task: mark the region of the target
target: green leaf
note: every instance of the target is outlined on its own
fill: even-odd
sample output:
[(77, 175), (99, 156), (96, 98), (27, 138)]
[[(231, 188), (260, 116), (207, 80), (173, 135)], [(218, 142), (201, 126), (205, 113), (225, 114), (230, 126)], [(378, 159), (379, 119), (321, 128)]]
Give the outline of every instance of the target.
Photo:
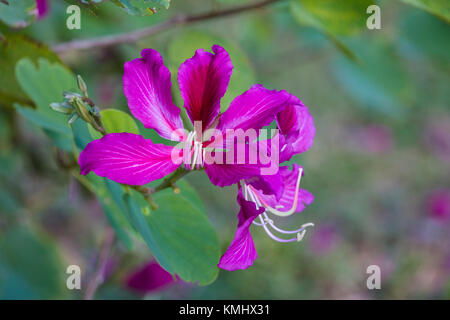
[(403, 2), (414, 6), (427, 11), (443, 19), (447, 22), (450, 22), (450, 2), (445, 0), (441, 1), (435, 0), (402, 0)]
[(160, 208), (145, 216), (137, 202), (131, 202), (133, 198), (129, 195), (125, 195), (125, 202), (136, 220), (140, 232), (160, 264), (170, 273), (179, 275), (183, 280), (204, 285), (208, 284), (215, 280), (219, 271), (217, 266), (220, 256), (220, 251), (218, 238), (206, 215), (189, 201), (177, 195), (171, 194), (156, 194), (154, 198)]
[(81, 119), (77, 119), (76, 121), (71, 124), (72, 131), (73, 133), (73, 137), (75, 144), (75, 146), (79, 149), (74, 151), (83, 150), (86, 146), (87, 144), (93, 140), (89, 130), (88, 129), (88, 125), (85, 121)]
[(128, 14), (136, 16), (146, 16), (151, 15), (157, 12), (155, 6), (160, 7), (164, 7), (162, 8), (168, 9), (170, 5), (170, 0), (112, 0), (112, 2), (121, 8), (125, 10)]
[[(436, 18), (427, 12), (418, 10), (413, 10), (404, 15), (400, 21), (400, 34), (407, 44), (404, 49), (409, 54), (423, 55), (429, 58), (429, 60), (435, 63), (441, 63), (444, 65), (449, 63), (450, 42), (448, 40), (448, 35), (450, 31), (450, 26), (442, 20)], [(405, 45), (403, 41), (401, 45)]]
[[(178, 195), (189, 201), (192, 205), (196, 206), (206, 217), (206, 210), (203, 202), (198, 193), (186, 180), (187, 179), (182, 179), (178, 181), (177, 180), (176, 184), (180, 190), (180, 192)], [(168, 189), (163, 190), (158, 193), (158, 196), (166, 194), (173, 194), (173, 190), (170, 188), (166, 188)], [(156, 186), (160, 181), (159, 182), (150, 184), (153, 186)]]
[(168, 262), (153, 235), (143, 214), (143, 211), (148, 212), (149, 208), (147, 204), (140, 203), (135, 199), (142, 198), (137, 192), (131, 191), (134, 196), (131, 196), (129, 193), (125, 193), (123, 199), (128, 214), (133, 226), (138, 232), (142, 237), (149, 247), (161, 266), (171, 273), (174, 273), (175, 271)]
[(62, 298), (66, 295), (67, 291), (65, 287), (65, 268), (62, 264), (58, 253), (58, 249), (54, 243), (38, 232), (22, 227), (15, 227), (0, 236), (0, 299), (47, 299)]
[(169, 44), (168, 51), (168, 57), (170, 68), (172, 72), (172, 83), (177, 86), (176, 97), (180, 106), (183, 102), (179, 93), (178, 84), (176, 77), (179, 66), (187, 59), (191, 58), (197, 49), (202, 48), (211, 53), (211, 47), (215, 44), (220, 45), (226, 49), (230, 55), (231, 60), (234, 67), (233, 71), (227, 91), (221, 101), (221, 112), (225, 111), (228, 107), (230, 103), (234, 98), (250, 88), (255, 82), (255, 74), (248, 58), (244, 51), (234, 43), (229, 40), (201, 31), (191, 30), (187, 30), (179, 35)]
[(359, 101), (361, 105), (393, 117), (399, 117), (407, 111), (407, 106), (412, 103), (414, 90), (413, 85), (407, 72), (393, 48), (380, 41), (368, 43), (363, 39), (352, 41), (351, 46), (353, 52), (357, 52), (360, 63), (356, 63), (342, 58), (337, 58), (333, 66), (334, 71), (338, 78), (339, 82), (347, 91), (352, 96)]
[(350, 49), (338, 36), (351, 35), (357, 33), (366, 28), (366, 23), (368, 16), (366, 13), (367, 7), (374, 3), (370, 0), (349, 0), (343, 1), (327, 0), (323, 1), (309, 0), (291, 0), (290, 5), (290, 10), (296, 21), (300, 24), (312, 27), (317, 29), (326, 35), (335, 46), (338, 49), (346, 56), (353, 61), (357, 61), (357, 57)]
[(318, 0), (291, 0), (290, 4), (291, 8), (291, 12), (296, 20), (301, 24), (307, 25), (319, 29), (327, 34), (338, 35), (350, 35), (362, 30), (366, 27), (366, 21), (368, 16), (366, 13), (367, 7), (373, 4), (373, 0), (348, 0), (344, 1), (328, 0), (316, 1)]
[[(122, 111), (115, 109), (103, 109), (100, 113), (103, 125), (107, 133), (120, 133), (125, 132), (137, 134), (140, 134), (139, 130), (133, 118), (128, 114)], [(91, 135), (94, 139), (98, 139), (103, 136), (90, 125), (88, 125), (89, 131)]]
[(14, 28), (18, 28), (25, 27), (34, 20), (34, 15), (30, 13), (35, 7), (35, 0), (16, 0), (12, 1), (8, 1), (8, 5), (0, 1), (0, 20), (9, 26)]
[(16, 68), (16, 77), (21, 87), (33, 101), (36, 105), (36, 109), (32, 109), (19, 104), (13, 104), (18, 112), (30, 121), (44, 129), (49, 136), (57, 145), (61, 146), (63, 141), (72, 141), (72, 133), (68, 123), (67, 116), (60, 113), (56, 112), (49, 107), (50, 103), (62, 100), (62, 91), (74, 91), (77, 85), (75, 76), (67, 69), (63, 66), (57, 63), (51, 63), (47, 60), (39, 58), (37, 67), (30, 59), (24, 58), (17, 63)]
[(39, 57), (45, 58), (54, 62), (60, 62), (59, 58), (45, 46), (20, 35), (7, 35), (6, 39), (0, 40), (0, 105), (8, 107), (12, 107), (14, 102), (17, 102), (21, 104), (32, 105), (33, 103), (18, 83), (15, 72), (16, 63), (22, 58), (27, 57), (33, 62), (37, 62)]
[(59, 133), (59, 132), (46, 129), (43, 129), (44, 133), (48, 136), (57, 147), (68, 152), (73, 151), (73, 145), (72, 136)]

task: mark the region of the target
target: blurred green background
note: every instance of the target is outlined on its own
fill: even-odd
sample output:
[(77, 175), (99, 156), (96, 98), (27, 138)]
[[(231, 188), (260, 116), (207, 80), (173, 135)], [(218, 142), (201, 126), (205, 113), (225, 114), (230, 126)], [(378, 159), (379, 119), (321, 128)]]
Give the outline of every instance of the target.
[[(141, 48), (154, 48), (161, 53), (172, 72), (175, 98), (178, 106), (182, 105), (176, 82), (176, 69), (199, 48), (210, 50), (212, 43), (220, 44), (230, 52), (234, 68), (229, 90), (222, 100), (222, 108), (256, 82), (268, 88), (285, 89), (302, 99), (313, 115), (317, 131), (313, 148), (293, 159), (306, 168), (302, 186), (314, 194), (316, 201), (304, 211), (285, 221), (287, 227), (312, 221), (316, 225), (300, 243), (279, 244), (257, 228), (251, 229), (259, 257), (249, 270), (231, 272), (221, 271), (216, 281), (205, 287), (180, 282), (142, 296), (125, 287), (125, 276), (152, 258), (149, 248), (138, 239), (132, 251), (118, 242), (114, 247), (105, 279), (95, 298), (200, 299), (355, 299), (450, 298), (450, 111), (450, 32), (447, 1), (435, 1), (443, 7), (433, 13), (400, 1), (375, 1), (381, 8), (381, 30), (371, 30), (352, 23), (368, 17), (364, 10), (355, 18), (329, 1), (281, 1), (258, 10), (170, 29), (132, 44), (61, 53), (61, 62), (86, 80), (91, 98), (102, 108), (115, 108), (128, 112), (122, 89), (123, 62), (139, 57)], [(74, 263), (83, 269), (83, 282), (91, 277), (108, 222), (96, 197), (79, 183), (61, 164), (56, 147), (40, 128), (20, 115), (10, 101), (27, 104), (28, 98), (20, 91), (15, 92), (13, 81), (9, 77), (14, 67), (1, 55), (0, 125), (0, 298), (81, 299), (83, 291), (65, 289), (66, 267)], [(81, 31), (65, 28), (67, 1), (52, 1), (48, 16), (23, 28), (10, 28), (23, 17), (15, 19), (0, 6), (0, 31), (2, 39), (24, 35), (49, 46), (70, 40), (121, 33), (160, 23), (171, 16), (220, 10), (250, 1), (172, 1), (169, 9), (159, 8), (156, 14), (145, 16), (131, 15), (107, 1), (94, 7), (82, 6)], [(235, 187), (224, 188), (212, 187), (205, 173), (195, 172), (185, 178), (197, 190), (206, 207), (207, 215), (218, 234), (222, 253), (234, 235), (238, 208), (235, 201)], [(368, 290), (366, 268), (373, 264), (381, 266), (381, 290)], [(43, 48), (30, 46), (20, 54), (33, 56)], [(304, 12), (326, 18), (309, 24)], [(358, 6), (367, 7), (365, 1), (355, 1)]]

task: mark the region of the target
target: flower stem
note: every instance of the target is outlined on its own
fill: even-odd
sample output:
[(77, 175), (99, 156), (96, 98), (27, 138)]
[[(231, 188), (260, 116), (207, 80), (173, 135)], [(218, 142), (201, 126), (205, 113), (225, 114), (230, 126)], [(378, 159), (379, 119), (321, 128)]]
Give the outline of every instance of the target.
[(153, 193), (155, 193), (162, 190), (170, 187), (173, 188), (175, 193), (179, 193), (179, 189), (176, 185), (176, 182), (190, 172), (184, 168), (183, 167), (179, 167), (179, 168), (166, 178), (163, 181), (163, 182), (153, 189)]

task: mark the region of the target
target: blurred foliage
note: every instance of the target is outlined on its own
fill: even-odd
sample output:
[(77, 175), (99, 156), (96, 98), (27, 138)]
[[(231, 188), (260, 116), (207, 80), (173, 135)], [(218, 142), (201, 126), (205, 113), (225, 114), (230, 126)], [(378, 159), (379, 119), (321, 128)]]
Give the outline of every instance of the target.
[[(34, 2), (23, 0), (0, 7), (0, 298), (80, 298), (81, 292), (66, 290), (66, 266), (77, 263), (83, 271), (82, 289), (92, 276), (106, 226), (113, 228), (118, 240), (108, 265), (110, 270), (96, 297), (108, 299), (137, 297), (123, 286), (128, 273), (153, 256), (164, 268), (185, 280), (145, 298), (247, 298), (251, 299), (372, 298), (450, 298), (448, 231), (449, 222), (431, 218), (426, 203), (433, 190), (449, 187), (450, 176), (448, 130), (450, 123), (449, 70), (449, 6), (447, 1), (375, 1), (381, 8), (381, 30), (367, 30), (365, 23), (368, 16), (366, 9), (373, 1), (330, 1), (286, 0), (252, 12), (171, 29), (134, 43), (84, 51), (69, 51), (58, 56), (51, 51), (51, 45), (74, 39), (116, 34), (158, 24), (177, 14), (195, 14), (252, 2), (231, 0), (209, 1), (82, 1), (82, 30), (66, 30), (66, 6), (76, 1), (53, 1), (47, 18), (36, 21), (33, 14)], [(283, 245), (272, 241), (256, 228), (252, 229), (259, 257), (249, 270), (219, 273), (215, 263), (234, 235), (237, 211), (235, 188), (213, 188), (204, 173), (194, 173), (179, 182), (180, 195), (167, 190), (154, 197), (159, 208), (154, 210), (134, 191), (96, 175), (80, 176), (76, 160), (79, 152), (99, 134), (79, 119), (68, 126), (68, 117), (54, 112), (48, 104), (62, 101), (62, 91), (78, 91), (75, 74), (81, 74), (88, 85), (90, 98), (99, 106), (108, 132), (138, 132), (157, 143), (168, 143), (130, 116), (122, 90), (123, 62), (139, 57), (141, 48), (151, 47), (161, 52), (172, 74), (173, 95), (177, 105), (183, 107), (176, 78), (178, 66), (199, 48), (209, 50), (213, 44), (221, 44), (230, 54), (234, 68), (227, 93), (221, 102), (223, 112), (235, 97), (257, 82), (269, 88), (285, 89), (300, 97), (314, 116), (317, 134), (313, 148), (293, 160), (306, 168), (302, 186), (315, 194), (315, 202), (303, 213), (289, 219), (289, 225), (313, 221), (316, 225), (300, 244)], [(376, 263), (382, 268), (382, 291), (366, 289), (366, 267)]]
[(423, 0), (401, 0), (404, 2), (425, 10), (429, 11), (429, 12), (438, 16), (444, 19), (448, 22), (450, 22), (450, 3), (447, 1), (443, 1)]
[(59, 58), (44, 45), (38, 43), (24, 36), (11, 34), (9, 35), (0, 42), (0, 67), (2, 71), (0, 75), (0, 106), (12, 106), (13, 102), (18, 102), (28, 104), (32, 104), (29, 98), (20, 87), (15, 76), (15, 65), (20, 59), (26, 57), (36, 62), (38, 57), (44, 57), (52, 61), (59, 61)]

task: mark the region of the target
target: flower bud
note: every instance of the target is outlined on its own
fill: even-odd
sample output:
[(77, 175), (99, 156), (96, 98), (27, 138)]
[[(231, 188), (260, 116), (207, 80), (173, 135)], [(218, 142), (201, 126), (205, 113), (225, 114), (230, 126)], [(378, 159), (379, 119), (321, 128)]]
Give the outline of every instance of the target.
[(77, 81), (78, 87), (85, 96), (86, 97), (88, 97), (87, 91), (87, 87), (86, 84), (80, 75), (77, 75)]
[(74, 92), (66, 91), (64, 91), (63, 94), (64, 99), (68, 101), (69, 103), (73, 101), (76, 97), (77, 98), (83, 97), (79, 94)]
[(93, 122), (93, 119), (88, 106), (79, 98), (75, 98), (72, 103), (72, 104), (76, 111), (79, 116), (84, 120), (89, 123)]
[(65, 114), (69, 114), (73, 112), (73, 108), (68, 104), (64, 102), (62, 103), (51, 103), (50, 106), (52, 109), (58, 112)]
[(77, 113), (74, 113), (69, 120), (68, 123), (71, 124), (76, 121), (79, 117)]

